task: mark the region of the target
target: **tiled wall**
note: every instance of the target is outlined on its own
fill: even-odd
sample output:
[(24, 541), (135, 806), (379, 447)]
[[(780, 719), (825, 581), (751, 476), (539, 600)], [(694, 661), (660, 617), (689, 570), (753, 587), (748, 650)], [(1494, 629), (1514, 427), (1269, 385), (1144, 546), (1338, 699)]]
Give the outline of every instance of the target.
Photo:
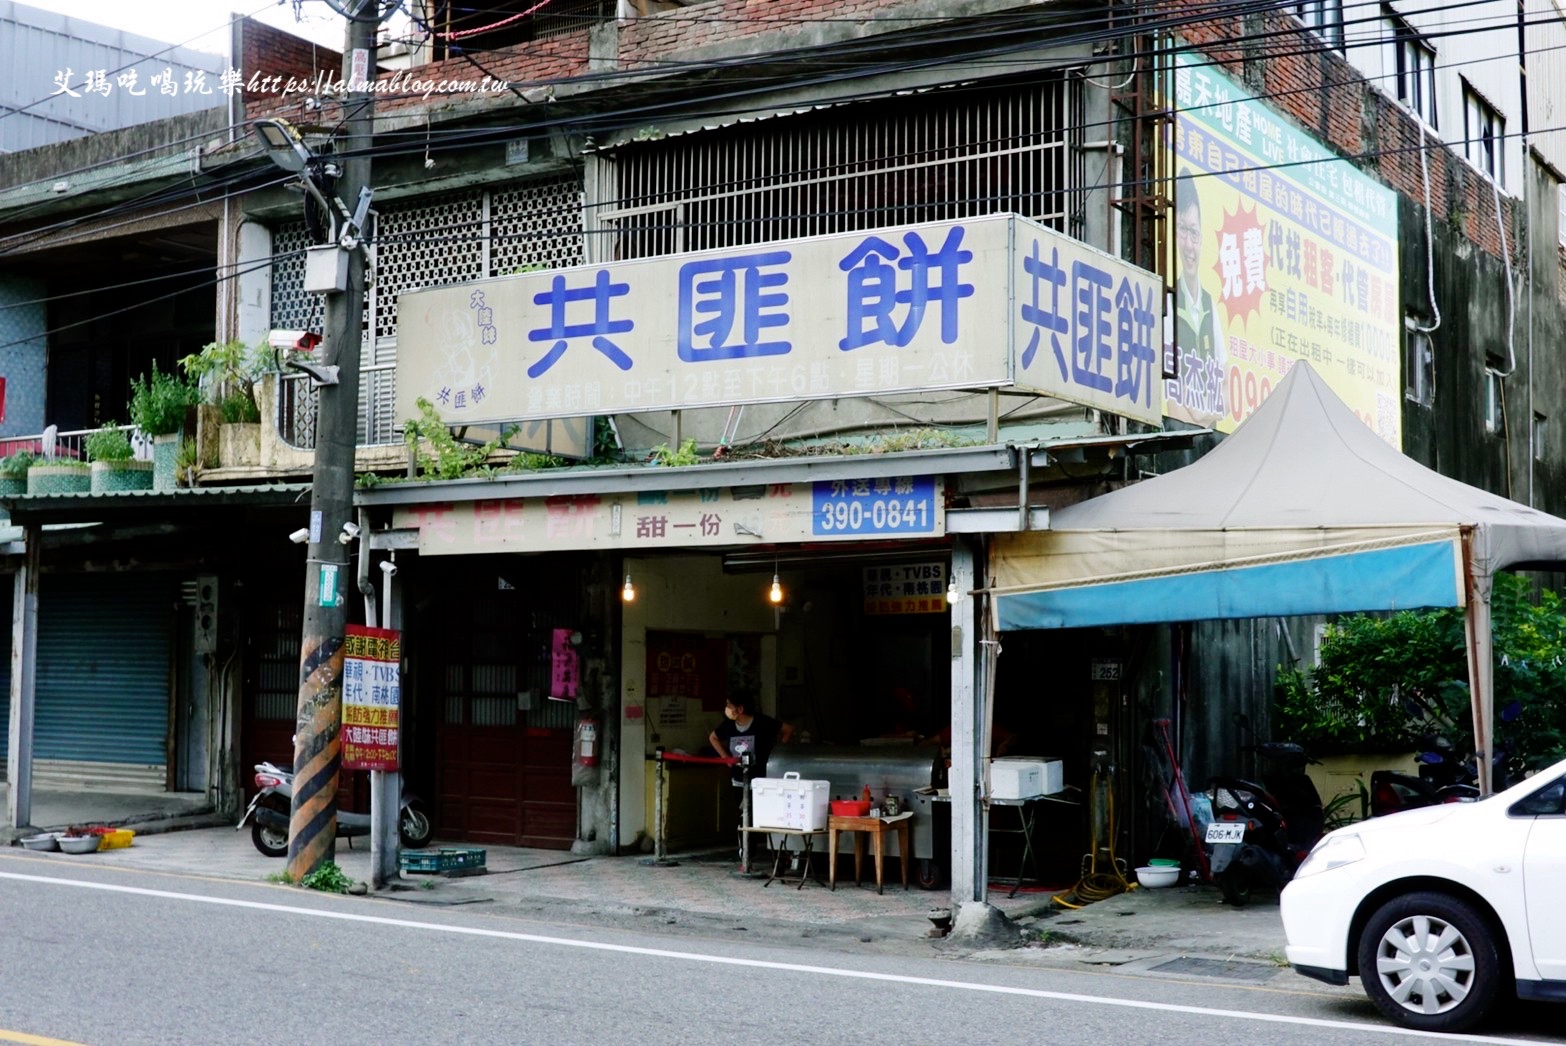
[(5, 379), (3, 420), (0, 420), (0, 436), (36, 434), (45, 426), (46, 387), (46, 308), (41, 300), (47, 293), (42, 282), (21, 275), (0, 275), (0, 376)]

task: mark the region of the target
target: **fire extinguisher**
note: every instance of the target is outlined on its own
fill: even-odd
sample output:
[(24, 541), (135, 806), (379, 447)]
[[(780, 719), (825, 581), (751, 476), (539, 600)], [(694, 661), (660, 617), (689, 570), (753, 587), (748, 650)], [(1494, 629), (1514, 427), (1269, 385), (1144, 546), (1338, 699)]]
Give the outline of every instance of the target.
[(576, 758), (579, 764), (584, 767), (596, 767), (599, 761), (597, 736), (598, 732), (598, 724), (592, 716), (583, 716), (579, 721), (577, 727)]

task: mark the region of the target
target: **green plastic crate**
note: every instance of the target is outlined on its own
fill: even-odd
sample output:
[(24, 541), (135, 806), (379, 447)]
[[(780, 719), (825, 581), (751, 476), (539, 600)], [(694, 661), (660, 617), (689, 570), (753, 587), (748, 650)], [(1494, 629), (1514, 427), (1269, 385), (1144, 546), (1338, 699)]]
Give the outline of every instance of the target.
[(466, 849), (458, 848), (442, 848), (438, 850), (418, 851), (403, 851), (400, 856), (401, 871), (417, 874), (437, 874), (458, 871), (468, 871), (485, 868), (486, 852), (483, 848)]

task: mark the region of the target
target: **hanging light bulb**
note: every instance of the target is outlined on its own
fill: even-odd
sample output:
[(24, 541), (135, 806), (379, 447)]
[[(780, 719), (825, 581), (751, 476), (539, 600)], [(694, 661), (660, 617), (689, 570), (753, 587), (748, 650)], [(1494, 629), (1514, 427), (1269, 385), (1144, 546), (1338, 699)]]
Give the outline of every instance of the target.
[(630, 574), (627, 572), (622, 590), (622, 600), (627, 603), (633, 602), (636, 597), (636, 591)]
[(775, 573), (769, 590), (768, 597), (773, 604), (779, 604), (783, 601), (784, 595), (780, 581), (779, 574)]
[(955, 604), (960, 600), (961, 595), (954, 577), (949, 582), (946, 592), (946, 599), (949, 604)]

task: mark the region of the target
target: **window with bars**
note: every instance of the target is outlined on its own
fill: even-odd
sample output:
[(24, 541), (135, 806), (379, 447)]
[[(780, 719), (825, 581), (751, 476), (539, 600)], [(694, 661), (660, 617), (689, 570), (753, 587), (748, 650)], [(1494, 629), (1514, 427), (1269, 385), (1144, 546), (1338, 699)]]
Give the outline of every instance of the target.
[(1438, 127), (1435, 86), (1435, 49), (1425, 38), (1403, 19), (1389, 12), (1386, 18), (1386, 37), (1393, 52), (1392, 66), (1395, 72), (1395, 89), (1397, 99), (1431, 128)]
[(1505, 131), (1505, 119), (1471, 85), (1464, 82), (1464, 155), (1476, 168), (1498, 182), (1504, 180), (1503, 146)]
[(615, 235), (613, 258), (630, 259), (1012, 211), (1068, 233), (1078, 208), (1071, 193), (1081, 180), (1073, 165), (1080, 109), (1069, 80), (1059, 75), (1025, 84), (925, 93), (914, 104), (902, 97), (765, 120), (713, 132), (627, 146), (615, 151), (617, 199), (604, 201), (597, 211)]
[[(505, 275), (530, 267), (561, 268), (584, 263), (581, 176), (573, 174), (517, 183), (500, 189), (463, 191), (378, 207), (374, 238), (375, 278), (365, 297), (365, 341), (361, 357), (359, 445), (396, 443), (395, 380), (397, 307), (398, 295), (418, 288)], [(295, 330), (320, 330), (323, 297), (303, 291), (304, 249), (310, 242), (302, 221), (274, 229), (272, 279), (272, 328)], [(285, 379), (279, 393), (279, 430), (287, 444), (303, 449), (313, 448), (318, 395), (300, 375)]]

